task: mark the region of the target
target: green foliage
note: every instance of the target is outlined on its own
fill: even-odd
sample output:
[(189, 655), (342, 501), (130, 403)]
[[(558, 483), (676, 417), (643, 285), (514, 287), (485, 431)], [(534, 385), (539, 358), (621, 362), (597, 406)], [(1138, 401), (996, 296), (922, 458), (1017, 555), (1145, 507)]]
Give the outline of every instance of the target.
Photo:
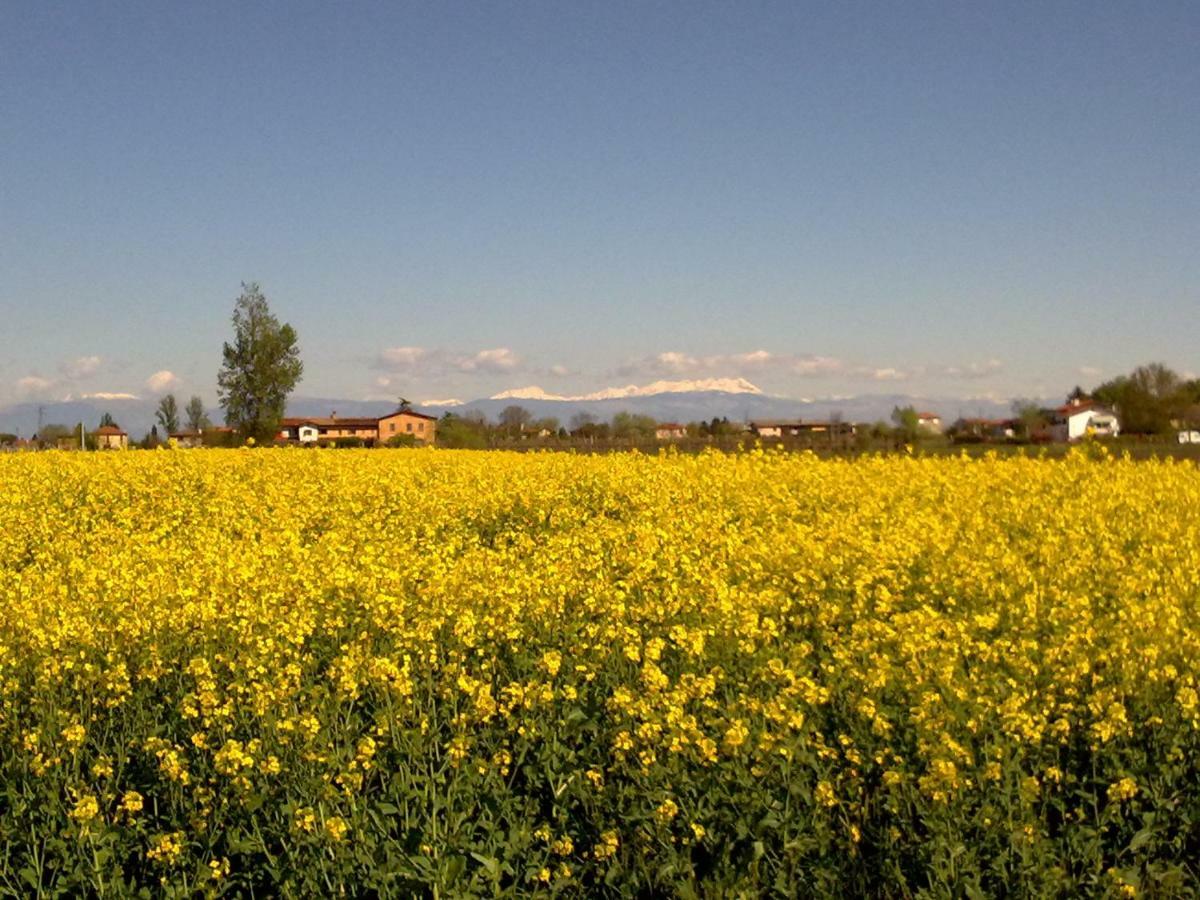
[(164, 435), (168, 436), (172, 433), (179, 431), (179, 412), (176, 397), (172, 392), (160, 399), (156, 413), (157, 424), (162, 427)]
[(611, 422), (612, 435), (617, 438), (628, 440), (650, 440), (654, 438), (657, 425), (656, 420), (649, 416), (630, 413), (623, 411), (615, 414)]
[[(1021, 436), (1027, 439), (1044, 430), (1049, 424), (1046, 412), (1034, 400), (1018, 399), (1013, 401), (1011, 408), (1014, 415), (1018, 421)], [(1069, 398), (1075, 396), (1075, 392)], [(1076, 387), (1076, 392), (1080, 391)]]
[(211, 423), (206, 413), (203, 401), (199, 396), (193, 395), (184, 410), (185, 422), (187, 429), (194, 432), (203, 432), (211, 428)]
[(281, 324), (270, 311), (267, 300), (256, 283), (243, 284), (243, 292), (236, 303), (232, 319), (235, 334), (233, 344), (225, 343), (223, 349), (223, 366), (218, 376), (219, 397), (226, 414), (226, 423), (236, 428), (243, 439), (252, 437), (261, 442), (273, 439), (285, 411), (287, 397), (301, 379), (303, 371), (295, 330), (288, 324)]
[(106, 411), (102, 415), (99, 423), (99, 427), (119, 427), (112, 414)]
[(897, 407), (892, 410), (891, 418), (896, 430), (903, 439), (910, 442), (914, 441), (918, 438), (920, 431), (920, 422), (918, 412), (911, 406)]
[(51, 445), (55, 444), (59, 438), (70, 436), (74, 433), (78, 437), (78, 431), (73, 429), (66, 425), (56, 423), (44, 425), (36, 436), (38, 440), (44, 444)]
[(1161, 363), (1152, 363), (1135, 369), (1128, 375), (1122, 375), (1098, 385), (1092, 392), (1093, 399), (1112, 408), (1119, 414), (1122, 431), (1131, 433), (1164, 434), (1171, 432), (1179, 421), (1189, 418), (1193, 406), (1200, 401), (1200, 390), (1195, 382), (1186, 382), (1175, 372)]
[(406, 433), (393, 435), (386, 440), (386, 446), (392, 448), (409, 447), (413, 447), (417, 445), (417, 441), (415, 435)]
[(482, 449), (488, 445), (487, 428), (486, 422), (478, 419), (446, 413), (437, 425), (437, 443), (444, 448), (471, 449)]

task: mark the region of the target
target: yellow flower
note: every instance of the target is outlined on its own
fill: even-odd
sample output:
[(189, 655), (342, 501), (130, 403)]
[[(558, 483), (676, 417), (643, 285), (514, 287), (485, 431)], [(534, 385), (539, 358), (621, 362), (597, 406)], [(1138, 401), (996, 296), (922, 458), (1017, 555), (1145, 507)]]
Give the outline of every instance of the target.
[(559, 672), (562, 664), (562, 654), (556, 650), (548, 650), (543, 655), (541, 659), (541, 666), (551, 678), (555, 677)]
[(184, 833), (178, 831), (170, 833), (157, 835), (151, 840), (151, 846), (146, 855), (150, 861), (166, 866), (174, 864), (182, 855), (184, 844)]
[(1127, 777), (1123, 777), (1118, 781), (1109, 786), (1107, 793), (1109, 800), (1115, 802), (1120, 802), (1132, 799), (1138, 792), (1138, 787), (1134, 779)]
[(655, 815), (660, 823), (666, 823), (673, 819), (677, 814), (679, 809), (676, 803), (672, 799), (667, 799), (658, 806), (655, 811)]
[(76, 723), (66, 728), (62, 731), (62, 735), (65, 741), (73, 748), (78, 748), (86, 738), (87, 730), (82, 724)]
[(729, 725), (724, 734), (723, 743), (726, 748), (732, 751), (740, 747), (746, 742), (749, 732), (745, 722), (738, 720)]
[(117, 810), (129, 817), (133, 817), (144, 809), (144, 798), (139, 792), (132, 790), (128, 790), (123, 795)]
[(340, 817), (334, 816), (326, 819), (324, 823), (324, 830), (331, 840), (335, 842), (340, 842), (345, 838), (349, 830), (348, 824)]
[(832, 785), (827, 781), (822, 780), (817, 785), (814, 796), (817, 803), (822, 806), (829, 807), (836, 805), (837, 801)]
[(77, 800), (69, 815), (73, 819), (82, 824), (90, 822), (99, 815), (99, 805), (97, 800), (92, 794), (86, 794)]
[(309, 807), (303, 807), (296, 809), (294, 815), (294, 826), (297, 830), (310, 833), (314, 831), (316, 826), (316, 816), (314, 810)]
[(593, 851), (593, 856), (598, 860), (602, 860), (610, 858), (616, 854), (619, 848), (619, 838), (615, 831), (610, 830), (602, 833), (598, 842)]

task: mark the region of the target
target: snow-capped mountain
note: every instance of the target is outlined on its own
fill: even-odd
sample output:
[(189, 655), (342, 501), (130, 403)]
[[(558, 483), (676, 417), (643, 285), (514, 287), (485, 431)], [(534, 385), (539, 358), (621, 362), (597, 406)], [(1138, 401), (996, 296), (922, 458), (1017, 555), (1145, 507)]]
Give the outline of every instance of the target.
[(642, 386), (632, 384), (622, 387), (612, 387), (588, 394), (576, 395), (560, 395), (548, 393), (538, 386), (531, 386), (503, 391), (488, 398), (492, 400), (507, 400), (514, 399), (571, 402), (582, 402), (655, 396), (662, 394), (699, 393), (715, 392), (734, 394), (751, 394), (760, 395), (764, 392), (744, 378), (715, 378), (684, 381), (669, 381), (661, 380)]

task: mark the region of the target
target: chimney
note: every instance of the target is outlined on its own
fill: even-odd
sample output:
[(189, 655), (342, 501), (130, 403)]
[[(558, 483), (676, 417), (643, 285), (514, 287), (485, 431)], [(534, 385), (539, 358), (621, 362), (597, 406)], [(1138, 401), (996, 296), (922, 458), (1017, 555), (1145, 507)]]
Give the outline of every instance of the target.
[(337, 411), (333, 410), (330, 415), (331, 420), (336, 420), (337, 416)]

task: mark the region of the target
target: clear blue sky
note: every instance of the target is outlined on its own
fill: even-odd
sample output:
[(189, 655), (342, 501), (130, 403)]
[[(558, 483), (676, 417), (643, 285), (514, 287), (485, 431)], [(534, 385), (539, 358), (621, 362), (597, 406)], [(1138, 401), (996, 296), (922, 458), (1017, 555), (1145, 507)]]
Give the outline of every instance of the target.
[(240, 281), (259, 280), (280, 316), (298, 327), (307, 367), (303, 395), (468, 398), (531, 383), (566, 394), (635, 381), (745, 376), (773, 393), (802, 396), (895, 391), (963, 396), (1056, 393), (1153, 359), (1200, 371), (1200, 3), (1025, 4), (488, 3), (4, 3), (0, 19), (0, 402), (72, 392), (198, 392), (210, 398)]

